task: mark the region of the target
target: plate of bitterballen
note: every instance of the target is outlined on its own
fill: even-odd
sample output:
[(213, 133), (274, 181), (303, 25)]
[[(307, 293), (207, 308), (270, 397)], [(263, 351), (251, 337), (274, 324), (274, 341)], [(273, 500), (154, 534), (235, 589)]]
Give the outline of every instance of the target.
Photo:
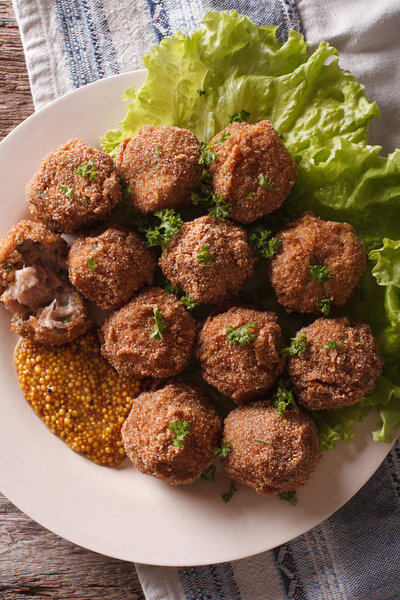
[[(335, 51), (324, 43), (310, 56), (300, 35), (292, 31), (285, 45), (277, 43), (274, 28), (257, 26), (235, 12), (209, 14), (190, 42), (197, 52), (192, 58), (183, 34), (165, 40), (144, 58), (145, 70), (111, 77), (70, 93), (30, 117), (0, 144), (1, 217), (0, 268), (3, 310), (0, 315), (2, 393), (0, 487), (10, 500), (45, 527), (84, 547), (125, 560), (162, 565), (206, 564), (237, 559), (277, 546), (320, 523), (356, 493), (389, 452), (399, 398), (395, 354), (399, 337), (393, 325), (397, 284), (386, 273), (400, 256), (396, 211), (390, 202), (389, 163), (365, 142), (368, 123), (378, 110), (360, 92), (361, 87), (335, 63), (323, 64)], [(270, 64), (256, 63), (250, 76), (233, 50), (222, 77), (217, 46), (202, 56), (217, 26), (222, 45), (229, 30), (249, 42), (242, 58), (261, 44), (272, 53)], [(357, 186), (381, 175), (384, 188), (366, 207)], [(187, 72), (177, 73), (180, 51), (187, 53)], [(358, 156), (358, 172), (348, 175), (353, 156)], [(300, 97), (313, 69), (313, 88)], [(173, 41), (176, 55), (164, 56)]]

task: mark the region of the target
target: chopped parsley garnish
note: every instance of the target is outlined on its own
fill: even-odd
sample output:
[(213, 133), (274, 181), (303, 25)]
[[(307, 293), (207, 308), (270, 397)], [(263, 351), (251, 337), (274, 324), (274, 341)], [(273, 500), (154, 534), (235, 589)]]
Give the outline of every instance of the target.
[(155, 148), (155, 149), (157, 156), (160, 156), (162, 150), (161, 149), (157, 144)]
[(246, 199), (249, 200), (254, 200), (254, 196), (252, 192), (251, 191), (248, 195), (247, 193)]
[(123, 199), (125, 200), (130, 197), (133, 192), (133, 191), (131, 187), (123, 187), (122, 191)]
[(229, 123), (238, 122), (248, 121), (249, 118), (251, 114), (247, 111), (242, 109), (242, 110), (233, 113), (229, 118)]
[(234, 492), (236, 492), (238, 491), (236, 487), (235, 486), (235, 482), (236, 481), (232, 480), (230, 488), (228, 492), (224, 493), (221, 494), (221, 497), (225, 503), (227, 503), (232, 499)]
[(93, 271), (97, 269), (97, 264), (95, 262), (94, 258), (91, 256), (87, 258), (87, 264), (89, 268)]
[(343, 347), (344, 347), (344, 343), (340, 342), (338, 343), (333, 340), (330, 340), (329, 342), (323, 345), (323, 348), (326, 350), (334, 349), (337, 350)]
[(313, 265), (309, 265), (309, 269), (310, 273), (314, 280), (318, 283), (324, 283), (324, 282), (332, 279), (333, 278), (333, 274), (329, 272), (329, 271), (326, 266)]
[(272, 444), (272, 442), (264, 439), (262, 438), (254, 438), (254, 441), (263, 443), (270, 444), (268, 445)]
[(192, 310), (196, 308), (199, 304), (199, 303), (192, 298), (188, 293), (180, 298), (180, 300), (187, 310), (191, 311)]
[(274, 400), (274, 405), (278, 413), (283, 416), (285, 411), (289, 405), (294, 406), (298, 411), (298, 408), (291, 390), (288, 386), (290, 382), (288, 380), (280, 379), (276, 390), (273, 396)]
[(330, 314), (331, 306), (333, 301), (333, 297), (329, 297), (331, 298), (324, 298), (316, 302), (316, 308), (326, 317)]
[(199, 253), (197, 254), (197, 258), (201, 263), (205, 265), (209, 265), (211, 261), (210, 256), (209, 248), (208, 244), (203, 244), (200, 249)]
[(180, 292), (179, 288), (175, 286), (174, 286), (168, 281), (167, 281), (164, 287), (164, 291), (171, 294), (178, 295)]
[(162, 313), (157, 307), (153, 307), (154, 323), (155, 323), (150, 337), (160, 341), (163, 338), (162, 333), (167, 327), (167, 325), (163, 318)]
[(273, 187), (272, 181), (271, 177), (267, 179), (263, 173), (260, 173), (258, 177), (259, 183), (262, 188), (267, 190), (280, 191), (280, 187)]
[(200, 96), (202, 96), (206, 94), (206, 90), (198, 89), (197, 92), (199, 95)]
[(203, 169), (202, 173), (200, 177), (197, 181), (194, 187), (194, 192), (191, 193), (191, 199), (192, 203), (196, 206), (200, 204), (208, 205), (211, 199), (213, 193), (211, 185), (211, 175), (207, 169)]
[(200, 478), (206, 481), (212, 482), (215, 483), (215, 473), (216, 467), (212, 465), (211, 466), (203, 470), (202, 474), (201, 472)]
[(280, 493), (277, 494), (280, 499), (283, 500), (287, 501), (294, 506), (296, 506), (298, 501), (295, 490), (292, 490), (292, 491)]
[(228, 132), (224, 132), (220, 138), (207, 144), (203, 142), (201, 144), (201, 153), (199, 158), (198, 163), (203, 165), (210, 166), (213, 161), (217, 158), (218, 152), (211, 152), (211, 148), (216, 145), (221, 145), (232, 135)]
[(181, 216), (172, 209), (164, 209), (155, 213), (155, 216), (160, 220), (160, 224), (153, 229), (149, 228), (146, 232), (147, 244), (148, 247), (159, 246), (164, 247), (169, 244), (174, 235), (180, 231), (183, 223)]
[(97, 176), (97, 172), (95, 169), (95, 164), (93, 159), (91, 159), (87, 162), (83, 163), (75, 169), (75, 173), (83, 177), (88, 177), (90, 181), (91, 181), (95, 180)]
[(189, 433), (189, 423), (185, 420), (177, 420), (172, 422), (168, 425), (168, 429), (175, 435), (172, 438), (172, 442), (174, 446), (181, 448), (184, 446), (184, 440)]
[(88, 203), (88, 199), (86, 198), (82, 198), (81, 201), (82, 204), (85, 205)]
[(67, 186), (63, 184), (61, 184), (60, 187), (60, 191), (68, 197), (72, 197), (74, 193), (74, 189)]
[(226, 197), (222, 195), (212, 194), (212, 201), (215, 205), (209, 209), (209, 215), (215, 217), (220, 218), (224, 218), (228, 217), (232, 208), (231, 204), (226, 202)]
[(275, 254), (277, 250), (281, 245), (281, 240), (275, 237), (271, 237), (271, 231), (264, 229), (261, 227), (256, 227), (252, 232), (249, 239), (251, 246), (259, 252), (263, 257), (268, 258), (272, 258)]
[(242, 326), (235, 328), (231, 325), (228, 326), (226, 330), (227, 338), (232, 344), (239, 345), (246, 345), (252, 342), (255, 337), (255, 333), (250, 333), (249, 329), (257, 328), (257, 324), (251, 320), (246, 324)]
[(227, 440), (221, 448), (215, 448), (213, 453), (221, 459), (226, 459), (231, 451), (231, 442)]
[(301, 334), (294, 338), (290, 338), (290, 344), (288, 347), (281, 349), (280, 353), (283, 357), (292, 356), (296, 355), (299, 356), (305, 352), (307, 346), (307, 342), (306, 335)]

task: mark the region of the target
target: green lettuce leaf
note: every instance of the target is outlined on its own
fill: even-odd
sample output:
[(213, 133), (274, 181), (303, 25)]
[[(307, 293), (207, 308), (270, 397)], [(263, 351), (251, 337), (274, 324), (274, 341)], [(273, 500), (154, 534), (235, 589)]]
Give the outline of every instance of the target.
[[(311, 54), (301, 34), (290, 32), (287, 42), (281, 45), (276, 39), (274, 27), (258, 27), (249, 19), (234, 11), (208, 13), (201, 28), (189, 37), (180, 33), (164, 40), (144, 57), (143, 64), (149, 72), (141, 89), (131, 88), (125, 92), (124, 99), (129, 101), (124, 119), (117, 128), (106, 133), (100, 141), (106, 151), (113, 155), (124, 137), (132, 136), (137, 129), (145, 125), (173, 125), (190, 129), (203, 141), (208, 141), (228, 123), (230, 115), (241, 109), (251, 113), (250, 122), (270, 119), (298, 165), (299, 175), (289, 197), (280, 210), (263, 218), (260, 222), (273, 231), (306, 210), (311, 210), (323, 218), (349, 222), (355, 227), (369, 253), (369, 266), (351, 303), (342, 310), (333, 312), (332, 316), (347, 315), (370, 325), (385, 361), (384, 369), (374, 392), (355, 406), (336, 410), (312, 412), (319, 431), (321, 449), (331, 449), (339, 439), (352, 439), (354, 423), (364, 418), (374, 406), (379, 411), (381, 422), (373, 435), (376, 440), (391, 441), (391, 429), (400, 426), (400, 241), (400, 206), (400, 150), (382, 157), (380, 146), (368, 146), (368, 129), (371, 119), (380, 114), (376, 105), (365, 97), (364, 87), (355, 81), (351, 74), (339, 67), (337, 51), (324, 41)], [(265, 267), (260, 263), (253, 278), (245, 286), (240, 300), (251, 302), (261, 294), (267, 300), (269, 309), (276, 311), (285, 334), (292, 338), (299, 328), (311, 321), (303, 315), (288, 314), (278, 305), (265, 275)]]

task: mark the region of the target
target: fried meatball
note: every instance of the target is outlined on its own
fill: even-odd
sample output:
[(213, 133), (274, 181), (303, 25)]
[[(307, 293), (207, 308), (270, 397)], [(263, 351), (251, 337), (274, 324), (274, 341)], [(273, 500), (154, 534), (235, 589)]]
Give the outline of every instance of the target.
[(260, 401), (236, 408), (225, 419), (223, 435), (223, 444), (230, 441), (231, 451), (227, 458), (222, 461), (225, 474), (239, 482), (255, 489), (257, 493), (265, 496), (292, 491), (299, 486), (307, 483), (319, 459), (317, 430), (314, 421), (302, 411), (290, 408), (281, 416), (268, 401)]
[[(212, 185), (215, 193), (224, 195), (233, 206), (229, 216), (234, 220), (244, 223), (249, 223), (279, 208), (289, 193), (298, 174), (297, 165), (291, 157), (270, 122), (265, 120), (254, 124), (240, 123), (232, 123), (214, 137), (210, 144), (215, 143), (210, 150), (218, 155), (209, 168), (212, 176)], [(224, 142), (217, 144), (223, 136), (227, 138)]]
[(334, 306), (342, 306), (349, 300), (366, 268), (366, 258), (363, 244), (350, 224), (322, 220), (309, 212), (289, 224), (276, 236), (282, 242), (275, 255), (268, 263), (268, 271), (279, 302), (289, 311), (320, 314), (321, 310), (320, 302), (325, 299)]
[(104, 152), (100, 151), (78, 139), (72, 139), (46, 156), (37, 172), (33, 176), (27, 186), (26, 193), (31, 212), (51, 230), (60, 233), (73, 233), (83, 227), (105, 219), (121, 198), (121, 190), (118, 173), (110, 156)]
[(86, 331), (90, 325), (86, 305), (79, 292), (75, 290), (68, 279), (66, 261), (68, 250), (67, 244), (60, 235), (54, 234), (48, 230), (41, 224), (29, 221), (21, 221), (10, 230), (0, 241), (0, 264), (1, 300), (7, 309), (14, 313), (12, 321), (12, 330), (36, 342), (51, 345), (60, 345), (72, 340)]
[(200, 156), (200, 145), (195, 135), (188, 130), (170, 126), (144, 126), (136, 132), (133, 137), (124, 139), (117, 150), (116, 163), (123, 173), (127, 183), (132, 192), (129, 200), (135, 208), (144, 213), (151, 213), (164, 208), (173, 208), (179, 205), (190, 203), (190, 194), (203, 168), (197, 163)]
[(121, 375), (132, 376), (139, 378), (151, 377), (156, 378), (166, 378), (180, 373), (190, 357), (196, 334), (196, 322), (189, 314), (181, 303), (174, 295), (166, 293), (160, 288), (153, 287), (141, 292), (129, 303), (107, 318), (101, 330), (102, 345), (101, 350), (103, 355)]
[(199, 478), (203, 470), (212, 464), (215, 458), (214, 449), (219, 445), (222, 429), (222, 423), (201, 388), (180, 382), (172, 382), (157, 391), (142, 393), (133, 403), (131, 411), (122, 428), (122, 436), (126, 453), (139, 471), (166, 481), (174, 485), (190, 483)]
[(375, 387), (376, 381), (381, 372), (383, 361), (379, 353), (378, 344), (372, 335), (369, 325), (351, 322), (347, 318), (335, 319), (319, 318), (310, 325), (300, 330), (297, 335), (305, 335), (307, 341), (306, 350), (298, 356), (290, 356), (288, 360), (288, 368), (295, 392), (300, 403), (307, 408), (314, 410), (336, 408), (355, 404), (364, 396), (371, 394)]
[(143, 285), (152, 283), (155, 266), (155, 257), (137, 233), (120, 227), (112, 226), (102, 231), (94, 232), (85, 237), (78, 237), (71, 247), (68, 258), (69, 279), (85, 297), (104, 309), (114, 309), (129, 301), (136, 291), (140, 289)]
[[(199, 334), (196, 353), (201, 363), (202, 375), (207, 382), (214, 386), (221, 392), (240, 404), (269, 391), (283, 370), (283, 366), (279, 351), (285, 344), (275, 313), (265, 312), (244, 308), (235, 307), (214, 317), (209, 317)], [(228, 333), (243, 327), (248, 335), (247, 343), (241, 343), (234, 337), (229, 341)], [(250, 327), (245, 326), (251, 323)]]
[(246, 279), (252, 275), (254, 270), (255, 254), (248, 245), (246, 231), (240, 227), (227, 220), (208, 216), (203, 216), (192, 221), (184, 223), (179, 233), (175, 235), (170, 243), (165, 249), (159, 261), (160, 266), (164, 274), (173, 284), (189, 294), (195, 300), (199, 302), (219, 304), (230, 297), (238, 294)]

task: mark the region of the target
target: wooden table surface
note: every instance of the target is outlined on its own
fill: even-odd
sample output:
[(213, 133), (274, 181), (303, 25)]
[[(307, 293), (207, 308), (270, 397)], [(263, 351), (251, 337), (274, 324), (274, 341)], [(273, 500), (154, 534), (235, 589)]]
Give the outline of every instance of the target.
[[(50, 599), (70, 600), (74, 599), (143, 600), (144, 596), (133, 564), (113, 559), (88, 551), (62, 539), (46, 530), (17, 509), (0, 492), (0, 600), (39, 600)], [(10, 0), (0, 0), (0, 140), (16, 126), (34, 111), (24, 57), (18, 29)]]

